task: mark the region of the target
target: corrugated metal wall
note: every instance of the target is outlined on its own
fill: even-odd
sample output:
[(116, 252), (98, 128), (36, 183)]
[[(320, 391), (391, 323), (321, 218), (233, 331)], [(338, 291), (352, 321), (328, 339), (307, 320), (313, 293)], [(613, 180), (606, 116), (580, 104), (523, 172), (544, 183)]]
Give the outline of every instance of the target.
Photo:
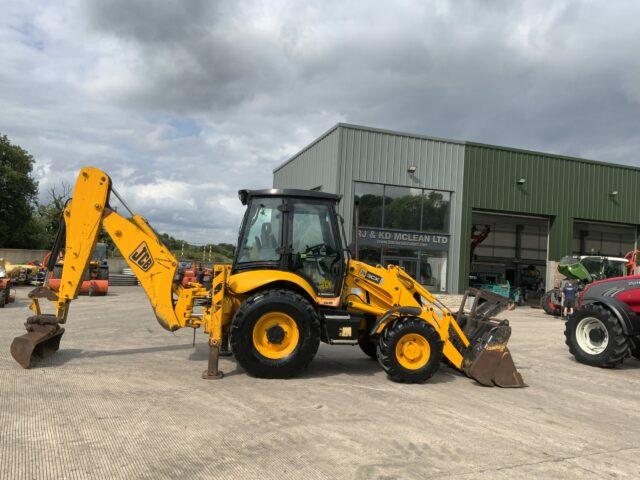
[(274, 177), (273, 184), (274, 188), (289, 188), (312, 189), (319, 187), (325, 192), (337, 193), (337, 173), (339, 129), (334, 127), (274, 171)]
[[(549, 245), (548, 260), (556, 260), (572, 251), (573, 219), (609, 222), (616, 222), (636, 225), (640, 224), (640, 170), (630, 167), (609, 165), (577, 159), (466, 142), (465, 155), (464, 204), (462, 210), (462, 231), (471, 231), (471, 209), (481, 209), (549, 216), (550, 220)], [(460, 272), (461, 287), (465, 284), (468, 273), (469, 240), (468, 235), (463, 238), (461, 253), (462, 261)], [(523, 178), (527, 181), (522, 186), (516, 185), (519, 178)], [(610, 195), (614, 190), (619, 192), (617, 196)]]
[[(338, 191), (344, 195), (341, 205), (341, 212), (345, 219), (347, 238), (351, 238), (353, 213), (354, 181), (363, 181), (452, 191), (451, 204), (451, 242), (448, 262), (447, 291), (458, 291), (458, 282), (461, 214), (465, 150), (464, 144), (449, 141), (343, 124), (340, 127), (340, 143), (338, 181)], [(406, 171), (410, 165), (414, 165), (418, 168), (413, 176)]]

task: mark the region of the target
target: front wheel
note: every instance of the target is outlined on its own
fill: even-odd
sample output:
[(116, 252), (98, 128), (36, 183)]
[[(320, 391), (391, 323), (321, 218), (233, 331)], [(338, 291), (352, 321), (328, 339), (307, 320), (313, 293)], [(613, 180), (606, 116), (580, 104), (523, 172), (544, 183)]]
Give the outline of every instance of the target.
[(308, 301), (300, 295), (288, 290), (274, 289), (257, 293), (246, 299), (235, 314), (231, 327), (231, 349), (238, 363), (251, 375), (264, 378), (288, 378), (297, 375), (305, 369), (314, 357), (319, 347), (320, 331), (320, 324), (317, 313)]
[(431, 325), (420, 319), (399, 319), (385, 329), (380, 336), (377, 353), (379, 362), (387, 374), (392, 380), (405, 383), (423, 383), (433, 376), (439, 368), (443, 354), (443, 343), (439, 335)]
[(589, 365), (601, 367), (613, 367), (622, 363), (624, 358), (629, 355), (629, 343), (617, 319), (609, 309), (599, 305), (586, 305), (573, 313), (566, 322), (565, 331), (565, 341), (571, 353), (579, 362)]

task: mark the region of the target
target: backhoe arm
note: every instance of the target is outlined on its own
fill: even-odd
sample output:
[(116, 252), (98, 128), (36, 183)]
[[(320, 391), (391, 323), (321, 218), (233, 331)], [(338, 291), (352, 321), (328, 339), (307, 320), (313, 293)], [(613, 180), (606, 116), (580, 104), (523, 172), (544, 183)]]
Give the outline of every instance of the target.
[[(225, 266), (214, 267), (213, 290), (216, 298), (211, 301), (211, 291), (197, 284), (186, 287), (173, 284), (179, 262), (160, 240), (143, 217), (134, 214), (129, 220), (109, 207), (109, 198), (111, 191), (111, 179), (99, 169), (86, 167), (81, 170), (74, 188), (73, 196), (64, 209), (62, 230), (57, 238), (48, 268), (52, 270), (60, 249), (64, 246), (64, 260), (58, 293), (52, 291), (47, 284), (31, 292), (32, 304), (31, 308), (36, 314), (28, 319), (26, 325), (28, 333), (13, 340), (11, 351), (15, 359), (25, 368), (46, 355), (56, 351), (64, 329), (60, 325), (66, 322), (70, 304), (77, 296), (94, 251), (101, 228), (105, 229), (143, 287), (160, 325), (167, 330), (174, 331), (183, 327), (197, 328), (203, 326), (212, 346), (220, 346), (224, 283), (229, 269)], [(55, 304), (55, 314), (42, 314), (39, 302), (44, 297)], [(193, 310), (196, 300), (204, 300), (203, 315), (194, 315)]]

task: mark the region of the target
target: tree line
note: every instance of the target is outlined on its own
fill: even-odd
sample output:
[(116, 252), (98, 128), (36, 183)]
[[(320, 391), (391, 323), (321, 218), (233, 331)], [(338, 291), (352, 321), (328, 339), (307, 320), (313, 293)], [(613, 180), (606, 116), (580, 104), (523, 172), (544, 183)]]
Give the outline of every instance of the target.
[[(39, 186), (33, 172), (35, 161), (32, 155), (21, 147), (12, 143), (7, 136), (0, 134), (0, 247), (7, 248), (42, 249), (50, 249), (59, 227), (63, 210), (72, 193), (71, 186), (64, 182), (48, 189), (45, 202), (38, 199)], [(223, 262), (233, 258), (234, 246), (226, 243), (199, 245), (175, 238), (165, 233), (158, 234), (162, 242), (179, 258)], [(98, 240), (107, 244), (107, 248), (112, 256), (120, 256), (108, 235), (103, 230)]]

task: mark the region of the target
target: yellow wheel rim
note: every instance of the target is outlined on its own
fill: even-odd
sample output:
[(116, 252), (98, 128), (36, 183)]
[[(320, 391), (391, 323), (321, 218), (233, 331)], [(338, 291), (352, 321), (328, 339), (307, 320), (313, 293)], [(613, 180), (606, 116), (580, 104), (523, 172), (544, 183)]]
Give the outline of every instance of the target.
[(255, 324), (253, 330), (253, 342), (254, 346), (259, 353), (265, 357), (271, 359), (280, 359), (288, 356), (294, 351), (298, 344), (299, 340), (299, 331), (295, 320), (287, 314), (280, 312), (270, 312), (261, 316)]
[(419, 334), (413, 333), (409, 333), (401, 337), (397, 343), (395, 351), (397, 360), (402, 367), (409, 370), (417, 370), (423, 367), (428, 363), (430, 356), (430, 345), (426, 338)]

